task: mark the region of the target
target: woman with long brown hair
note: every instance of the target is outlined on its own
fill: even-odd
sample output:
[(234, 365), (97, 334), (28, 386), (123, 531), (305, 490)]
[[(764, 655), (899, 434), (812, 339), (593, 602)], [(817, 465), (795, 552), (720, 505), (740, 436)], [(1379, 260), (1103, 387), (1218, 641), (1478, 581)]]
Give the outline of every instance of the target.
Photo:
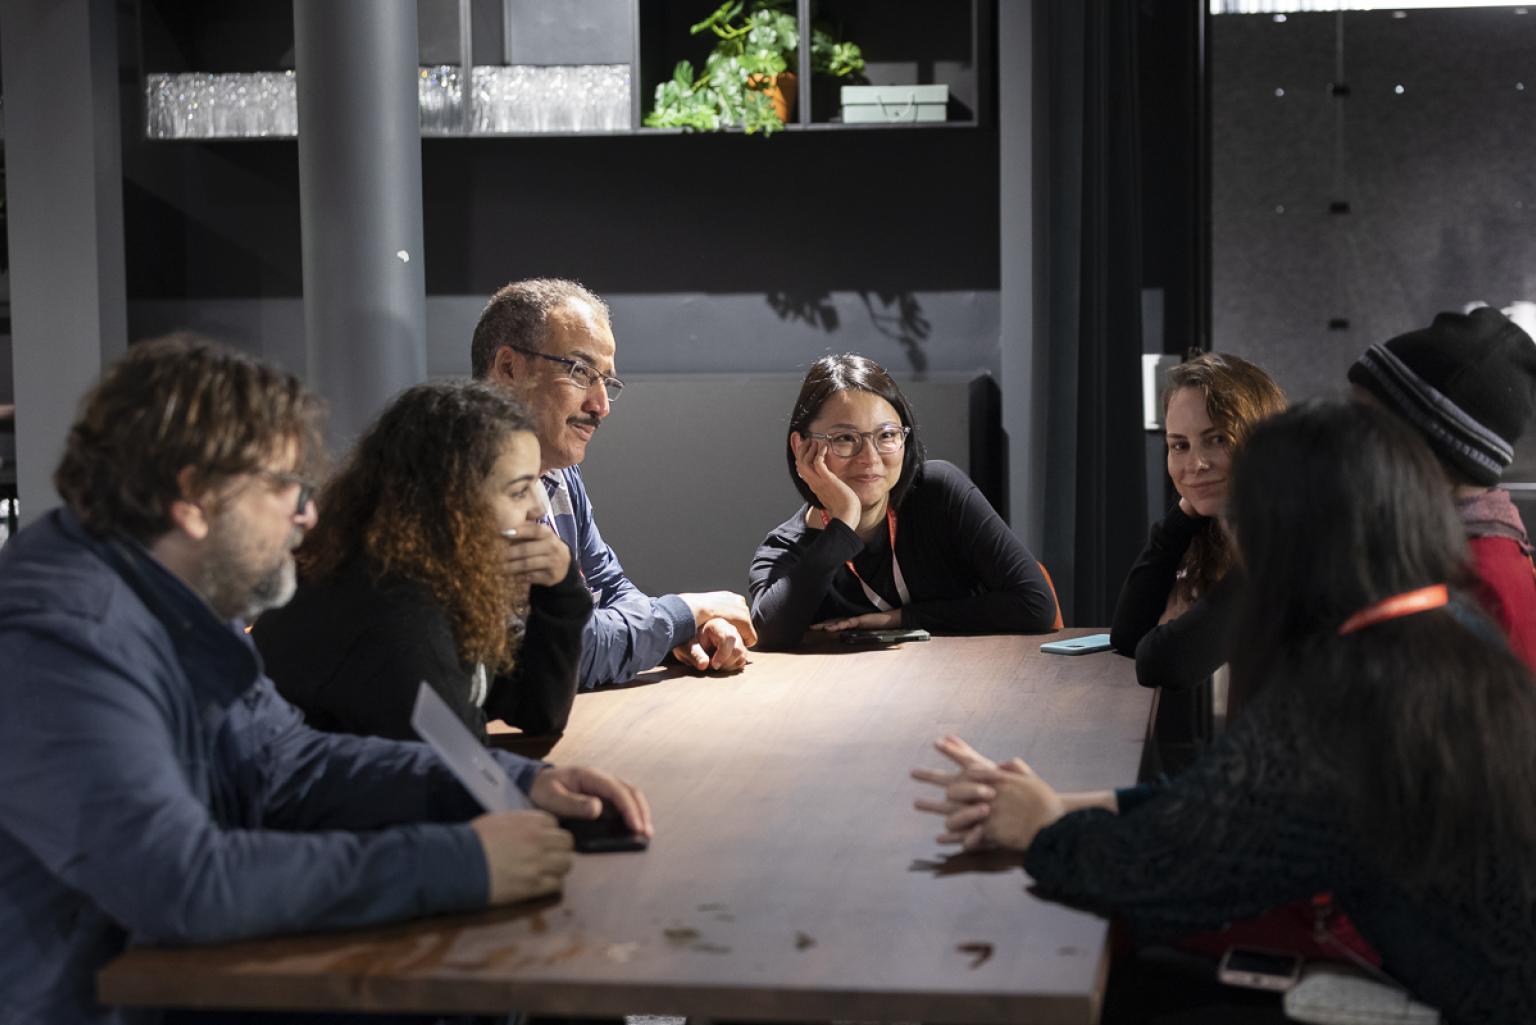
[(1147, 545), (1130, 571), (1118, 599), (1110, 640), (1117, 651), (1136, 658), (1137, 678), (1145, 686), (1192, 693), (1189, 698), (1172, 698), (1166, 692), (1160, 702), (1157, 734), (1162, 741), (1180, 744), (1204, 738), (1209, 717), (1208, 679), (1227, 659), (1239, 577), (1230, 573), (1233, 547), (1224, 519), (1230, 461), (1258, 422), (1286, 408), (1283, 391), (1261, 367), (1231, 354), (1204, 353), (1173, 367), (1164, 398), (1168, 472), (1180, 498), (1151, 530)]
[(592, 605), (568, 550), (544, 519), (539, 444), (527, 414), (517, 402), (484, 384), (450, 382), (422, 384), (403, 393), (367, 432), (318, 499), (319, 521), (299, 550), (300, 587), (292, 602), (261, 617), (252, 634), (279, 689), (318, 729), (413, 739), (409, 721), (419, 681), (430, 684), (477, 735), (496, 717), (534, 734), (561, 731), (575, 695), (581, 631)]

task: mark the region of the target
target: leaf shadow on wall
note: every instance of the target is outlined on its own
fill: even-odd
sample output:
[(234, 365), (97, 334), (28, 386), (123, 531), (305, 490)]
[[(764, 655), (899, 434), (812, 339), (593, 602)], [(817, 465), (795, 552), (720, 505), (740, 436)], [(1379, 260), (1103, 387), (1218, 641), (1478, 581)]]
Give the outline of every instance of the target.
[[(932, 325), (915, 294), (908, 290), (876, 290), (862, 289), (852, 293), (858, 296), (875, 330), (900, 345), (907, 359), (908, 369), (922, 373), (928, 368), (929, 356), (924, 346), (931, 333)], [(785, 322), (799, 322), (831, 334), (837, 333), (842, 325), (842, 317), (829, 291), (776, 290), (767, 293), (766, 301), (775, 314)]]

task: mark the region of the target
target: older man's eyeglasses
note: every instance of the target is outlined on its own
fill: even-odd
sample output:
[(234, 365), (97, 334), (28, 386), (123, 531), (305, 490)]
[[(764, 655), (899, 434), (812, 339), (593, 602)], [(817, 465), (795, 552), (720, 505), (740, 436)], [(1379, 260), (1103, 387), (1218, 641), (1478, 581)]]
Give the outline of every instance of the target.
[(805, 432), (806, 437), (826, 442), (830, 453), (840, 458), (852, 458), (862, 450), (867, 439), (879, 454), (891, 454), (901, 451), (911, 430), (908, 426), (885, 425), (875, 430), (867, 432), (841, 431), (826, 433)]
[(597, 369), (583, 361), (571, 358), (552, 355), (517, 346), (507, 346), (515, 351), (562, 365), (566, 367), (566, 377), (575, 385), (585, 391), (601, 382), (610, 403), (615, 401), (624, 387), (624, 383), (616, 377), (601, 374)]

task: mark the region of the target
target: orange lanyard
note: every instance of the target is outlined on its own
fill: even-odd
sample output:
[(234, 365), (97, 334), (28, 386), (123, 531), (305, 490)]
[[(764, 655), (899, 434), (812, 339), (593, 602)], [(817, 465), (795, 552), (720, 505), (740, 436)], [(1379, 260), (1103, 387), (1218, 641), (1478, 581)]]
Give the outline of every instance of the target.
[[(891, 555), (893, 580), (902, 605), (911, 604), (911, 598), (896, 556), (895, 546), (897, 533), (897, 519), (894, 509), (888, 508), (886, 516)], [(891, 611), (894, 607), (875, 591), (860, 575), (850, 559), (845, 564), (860, 585), (869, 601), (880, 611)], [(824, 528), (830, 525), (831, 517), (824, 508), (820, 512)]]
[(1338, 635), (1343, 636), (1387, 620), (1403, 617), (1445, 606), (1450, 601), (1446, 584), (1437, 584), (1391, 596), (1364, 608), (1349, 617), (1338, 629)]

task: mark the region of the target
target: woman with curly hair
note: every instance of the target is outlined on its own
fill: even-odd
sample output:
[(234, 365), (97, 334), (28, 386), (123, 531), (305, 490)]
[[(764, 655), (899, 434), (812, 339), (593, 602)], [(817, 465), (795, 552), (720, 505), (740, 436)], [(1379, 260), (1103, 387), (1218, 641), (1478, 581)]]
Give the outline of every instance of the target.
[(411, 740), (410, 717), (420, 680), (432, 686), (474, 733), (483, 735), (486, 720), (499, 718), (530, 733), (558, 733), (565, 725), (576, 690), (581, 631), (592, 605), (567, 548), (542, 517), (539, 443), (526, 413), (516, 401), (481, 383), (425, 383), (403, 393), (366, 433), (318, 499), (319, 521), (297, 552), (301, 586), (292, 602), (261, 617), (252, 633), (272, 679), (315, 728)]

